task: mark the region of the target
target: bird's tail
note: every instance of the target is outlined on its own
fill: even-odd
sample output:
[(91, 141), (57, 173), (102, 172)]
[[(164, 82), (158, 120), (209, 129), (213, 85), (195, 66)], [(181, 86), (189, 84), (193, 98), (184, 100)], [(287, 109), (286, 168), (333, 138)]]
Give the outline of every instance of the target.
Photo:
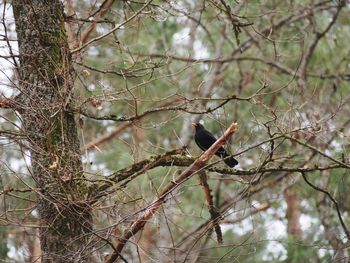
[(225, 164), (226, 164), (230, 167), (232, 168), (238, 164), (238, 161), (232, 156), (228, 156), (230, 157), (226, 157), (224, 160)]

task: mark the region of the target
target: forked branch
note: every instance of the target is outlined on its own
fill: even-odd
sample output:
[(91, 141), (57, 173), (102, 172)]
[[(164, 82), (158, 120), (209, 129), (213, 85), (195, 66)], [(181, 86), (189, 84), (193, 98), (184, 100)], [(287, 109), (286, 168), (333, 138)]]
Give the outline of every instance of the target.
[(202, 169), (208, 161), (227, 140), (237, 129), (237, 123), (233, 123), (218, 140), (206, 151), (173, 181), (168, 184), (163, 190), (160, 194), (148, 207), (139, 217), (124, 233), (120, 238), (115, 250), (106, 263), (111, 263), (116, 262), (121, 252), (125, 246), (128, 240), (144, 227), (148, 220), (152, 218), (152, 217), (166, 200), (166, 197), (176, 189), (180, 185), (186, 181), (194, 174), (198, 171)]

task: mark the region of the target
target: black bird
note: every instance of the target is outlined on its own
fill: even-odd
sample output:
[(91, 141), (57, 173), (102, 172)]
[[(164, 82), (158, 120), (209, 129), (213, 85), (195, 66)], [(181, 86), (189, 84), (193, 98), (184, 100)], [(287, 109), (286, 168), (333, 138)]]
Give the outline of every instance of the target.
[[(216, 141), (217, 140), (214, 136), (214, 135), (204, 128), (204, 126), (199, 123), (192, 123), (192, 124), (195, 128), (195, 141), (199, 148), (205, 151), (211, 147)], [(225, 158), (224, 160), (224, 161), (228, 166), (232, 168), (238, 164), (238, 161), (227, 153), (225, 149), (221, 146), (215, 154), (221, 158)]]

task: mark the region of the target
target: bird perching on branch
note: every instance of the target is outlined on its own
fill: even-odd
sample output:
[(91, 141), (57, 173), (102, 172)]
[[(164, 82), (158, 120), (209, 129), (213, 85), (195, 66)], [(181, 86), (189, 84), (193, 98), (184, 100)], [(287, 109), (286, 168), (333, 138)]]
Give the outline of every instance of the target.
[[(205, 151), (211, 147), (217, 140), (214, 136), (214, 135), (204, 128), (204, 126), (199, 123), (192, 123), (192, 124), (195, 128), (195, 141), (199, 148)], [(221, 146), (217, 151), (215, 154), (220, 157), (224, 159), (225, 164), (232, 168), (238, 164), (238, 161), (229, 154), (228, 154), (226, 150)]]

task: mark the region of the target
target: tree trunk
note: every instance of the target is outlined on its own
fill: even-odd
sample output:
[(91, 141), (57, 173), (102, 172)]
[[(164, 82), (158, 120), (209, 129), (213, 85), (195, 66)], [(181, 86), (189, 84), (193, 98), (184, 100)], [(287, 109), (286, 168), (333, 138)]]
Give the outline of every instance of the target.
[(36, 0), (27, 1), (23, 0), (13, 0), (13, 6), (19, 49), (20, 61), (18, 89), (22, 93), (17, 97), (23, 124), (23, 128), (26, 133), (31, 156), (32, 176), (38, 188), (38, 205), (37, 209), (41, 224), (40, 237), (42, 262), (91, 262), (89, 254), (87, 235), (91, 230), (92, 222), (91, 209), (85, 201), (87, 190), (83, 180), (83, 173), (77, 129), (73, 114), (69, 112), (70, 104), (72, 99), (73, 73), (64, 25), (63, 8), (59, 0), (40, 1)]
[(287, 227), (287, 233), (297, 239), (301, 239), (301, 235), (300, 214), (300, 202), (298, 193), (292, 188), (289, 188), (285, 190), (285, 197), (287, 205), (287, 212), (286, 216), (288, 224)]

